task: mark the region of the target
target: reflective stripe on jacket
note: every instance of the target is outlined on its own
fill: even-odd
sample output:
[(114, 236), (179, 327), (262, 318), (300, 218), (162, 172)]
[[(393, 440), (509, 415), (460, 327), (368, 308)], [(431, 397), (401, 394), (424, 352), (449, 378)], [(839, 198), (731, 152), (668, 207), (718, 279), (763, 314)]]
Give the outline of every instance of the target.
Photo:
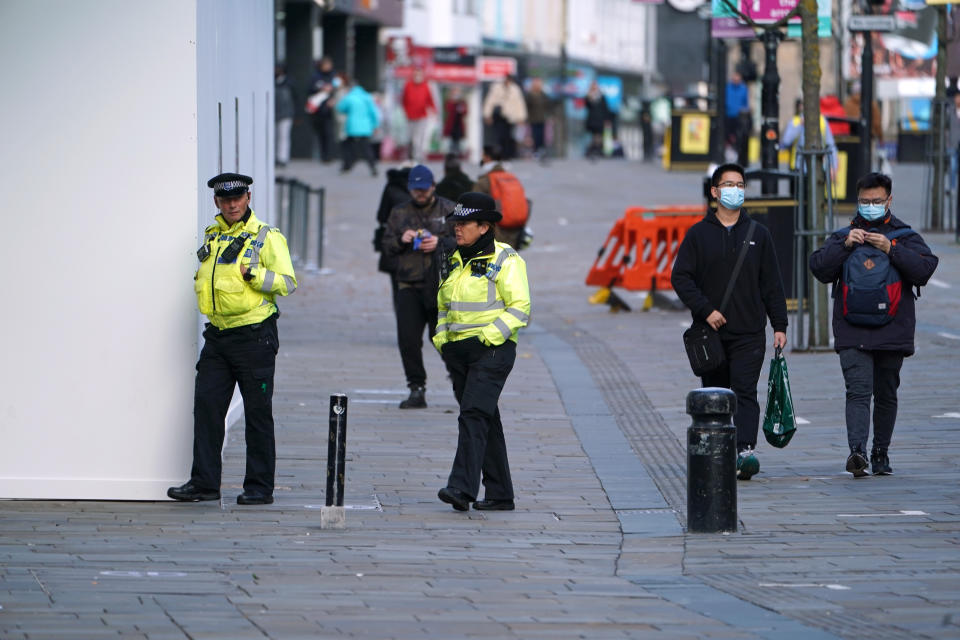
[[(517, 342), (517, 331), (528, 324), (531, 305), (525, 262), (510, 246), (500, 242), (494, 242), (494, 252), (474, 257), (464, 265), (458, 250), (450, 258), (450, 273), (440, 286), (438, 293), (438, 322), (433, 342), (440, 351), (445, 343), (477, 337), (486, 345), (500, 345), (509, 339)], [(485, 273), (474, 275), (473, 263), (487, 262)]]
[[(206, 228), (204, 235), (204, 244), (211, 253), (200, 265), (195, 275), (195, 291), (200, 312), (206, 315), (214, 326), (223, 329), (259, 323), (277, 312), (275, 297), (292, 294), (298, 286), (285, 238), (279, 231), (259, 221), (251, 209), (248, 218), (229, 226), (220, 214), (216, 216), (217, 223)], [(222, 254), (238, 235), (245, 239), (243, 247), (234, 261), (225, 261)], [(244, 280), (240, 270), (242, 263), (255, 275), (250, 281)]]

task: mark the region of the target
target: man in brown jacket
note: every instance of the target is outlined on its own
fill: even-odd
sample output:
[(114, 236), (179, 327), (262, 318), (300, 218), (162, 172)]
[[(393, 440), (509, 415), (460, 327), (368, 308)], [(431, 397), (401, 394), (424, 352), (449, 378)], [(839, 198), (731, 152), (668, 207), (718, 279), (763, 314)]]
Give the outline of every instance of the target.
[(426, 408), (425, 393), (426, 374), (422, 352), (424, 326), (432, 339), (436, 328), (437, 314), (438, 265), (443, 259), (444, 251), (452, 252), (455, 247), (452, 224), (446, 218), (454, 208), (454, 203), (435, 194), (435, 184), (432, 172), (425, 165), (417, 165), (410, 170), (408, 184), (411, 200), (392, 208), (382, 243), (384, 254), (396, 260), (397, 295), (395, 307), (399, 348), (410, 394), (408, 398), (400, 403), (400, 409)]

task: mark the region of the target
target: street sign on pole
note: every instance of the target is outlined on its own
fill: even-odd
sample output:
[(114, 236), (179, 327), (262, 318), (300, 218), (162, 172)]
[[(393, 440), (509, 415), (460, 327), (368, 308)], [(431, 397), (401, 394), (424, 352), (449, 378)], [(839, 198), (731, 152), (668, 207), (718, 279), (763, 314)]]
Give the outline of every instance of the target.
[(848, 22), (848, 31), (855, 32), (871, 31), (882, 32), (889, 32), (894, 30), (897, 25), (896, 17), (892, 15), (850, 15)]

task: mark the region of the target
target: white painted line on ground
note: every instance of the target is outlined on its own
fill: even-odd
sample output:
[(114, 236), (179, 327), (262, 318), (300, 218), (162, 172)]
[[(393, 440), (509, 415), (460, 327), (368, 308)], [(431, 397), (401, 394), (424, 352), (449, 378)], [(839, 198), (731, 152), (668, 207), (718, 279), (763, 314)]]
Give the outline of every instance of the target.
[(946, 413), (932, 416), (932, 418), (937, 419), (943, 418), (950, 419), (960, 419), (960, 412), (948, 412)]
[(351, 393), (358, 394), (366, 394), (370, 395), (385, 394), (397, 395), (407, 393), (409, 390), (405, 388), (401, 389), (353, 389)]
[(934, 287), (946, 289), (953, 288), (950, 284), (940, 280), (933, 278), (929, 279), (927, 284)]
[(795, 421), (797, 425), (798, 424), (804, 425), (807, 424), (811, 424), (810, 421), (800, 417), (795, 417)]
[(850, 590), (851, 587), (839, 584), (811, 583), (759, 583), (758, 586), (763, 587), (794, 588), (824, 588), (834, 590)]
[(184, 572), (150, 571), (100, 571), (98, 575), (114, 577), (143, 577), (156, 578), (186, 577), (188, 574)]
[[(378, 511), (383, 510), (377, 505), (349, 505), (349, 504), (342, 507), (346, 510), (376, 510)], [(321, 509), (325, 507), (325, 505), (303, 505), (307, 509)]]
[(946, 332), (938, 332), (938, 336), (949, 339), (954, 340), (960, 340), (960, 335), (958, 335)]
[[(349, 403), (356, 404), (393, 404), (397, 402), (396, 398), (391, 399), (351, 399)], [(398, 393), (398, 399), (400, 396)]]
[(930, 515), (925, 512), (918, 510), (900, 510), (899, 512), (893, 513), (854, 514), (837, 514), (837, 517), (848, 517), (852, 518), (863, 517), (889, 517), (912, 516), (921, 516)]

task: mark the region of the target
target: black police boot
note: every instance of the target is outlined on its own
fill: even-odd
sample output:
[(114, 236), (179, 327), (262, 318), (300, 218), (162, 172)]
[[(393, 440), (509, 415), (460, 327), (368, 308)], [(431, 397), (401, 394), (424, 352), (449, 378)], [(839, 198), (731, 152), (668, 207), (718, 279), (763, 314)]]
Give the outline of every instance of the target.
[(866, 457), (860, 447), (852, 448), (850, 454), (847, 459), (846, 464), (846, 471), (851, 473), (856, 478), (864, 477), (870, 475), (869, 471), (867, 470), (868, 464)]
[(870, 457), (871, 468), (874, 475), (892, 475), (892, 469), (890, 466), (888, 454), (886, 448), (873, 447)]
[(167, 492), (168, 497), (177, 501), (192, 502), (220, 500), (220, 492), (216, 490), (203, 489), (195, 485), (191, 481), (177, 487), (170, 487)]
[(402, 409), (427, 408), (427, 404), (425, 400), (425, 386), (414, 386), (410, 388), (410, 394), (408, 398), (400, 403), (399, 408)]

